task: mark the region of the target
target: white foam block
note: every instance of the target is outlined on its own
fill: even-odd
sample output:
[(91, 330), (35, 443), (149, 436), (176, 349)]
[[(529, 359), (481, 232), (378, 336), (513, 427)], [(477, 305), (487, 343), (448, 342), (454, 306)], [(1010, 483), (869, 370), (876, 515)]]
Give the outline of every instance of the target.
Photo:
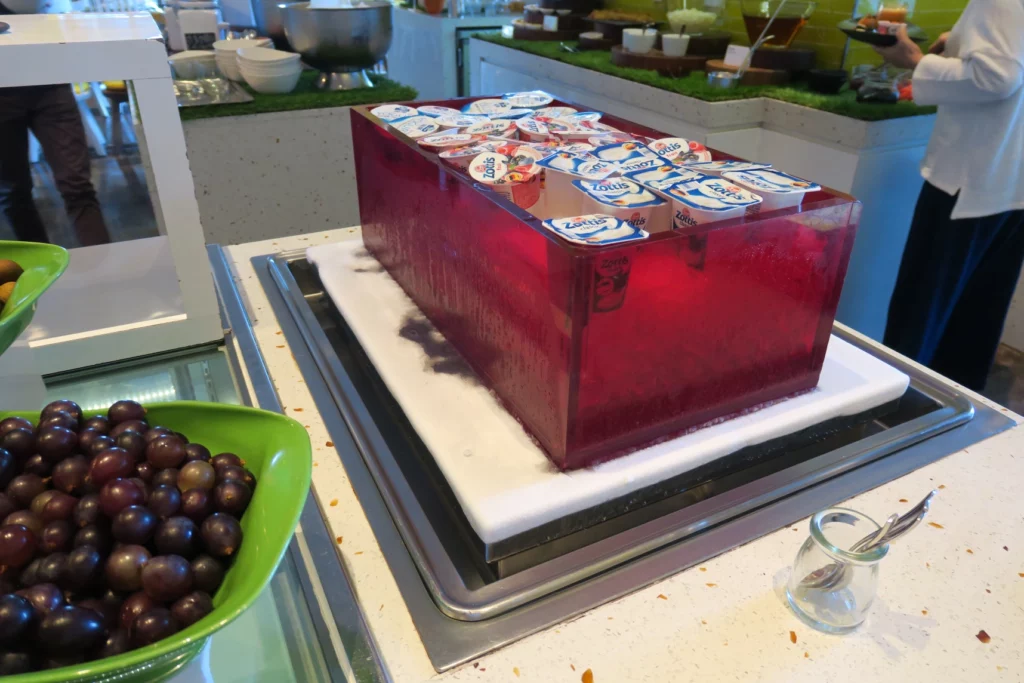
[[(905, 374), (836, 337), (831, 339), (818, 387), (811, 392), (705, 428), (591, 468), (566, 472), (558, 471), (520, 425), (485, 387), (454, 374), (435, 371), (420, 343), (401, 337), (399, 331), (410, 318), (423, 317), (416, 306), (358, 240), (309, 248), (307, 258), (316, 265), (328, 295), (349, 324), (376, 369), (437, 462), (476, 533), (486, 543), (492, 543), (685, 472), (745, 447), (786, 435), (832, 418), (859, 413), (900, 397), (910, 382)], [(441, 335), (430, 325), (428, 332), (440, 341)]]

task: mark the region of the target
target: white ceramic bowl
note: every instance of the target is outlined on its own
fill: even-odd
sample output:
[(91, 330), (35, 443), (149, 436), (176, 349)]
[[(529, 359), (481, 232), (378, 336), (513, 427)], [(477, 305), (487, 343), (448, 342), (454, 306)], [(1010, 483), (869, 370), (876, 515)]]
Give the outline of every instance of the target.
[(301, 71), (301, 67), (297, 62), (292, 71), (278, 74), (254, 73), (243, 64), (239, 65), (241, 73), (246, 83), (259, 93), (268, 94), (282, 94), (291, 92), (296, 87)]
[(241, 82), (243, 78), (239, 69), (236, 56), (234, 53), (225, 54), (219, 51), (216, 56), (216, 64), (218, 69), (224, 77), (232, 81)]
[(282, 63), (293, 62), (297, 63), (300, 59), (300, 55), (296, 53), (287, 52), (264, 47), (240, 47), (236, 52), (240, 63), (245, 62), (258, 62), (264, 64)]
[(214, 42), (212, 46), (215, 53), (229, 53), (233, 55), (241, 48), (258, 47), (268, 47), (272, 46), (272, 40), (269, 38), (250, 38), (246, 39), (218, 40)]
[(168, 61), (172, 68), (175, 78), (179, 80), (193, 80), (199, 78), (213, 77), (216, 71), (216, 62), (215, 53), (211, 51), (188, 50), (169, 56)]
[(653, 49), (658, 33), (656, 29), (628, 28), (623, 31), (623, 46), (627, 51), (638, 54), (645, 54), (649, 52)]
[(662, 33), (662, 51), (664, 55), (672, 57), (684, 57), (687, 53), (690, 37), (688, 34), (668, 33)]

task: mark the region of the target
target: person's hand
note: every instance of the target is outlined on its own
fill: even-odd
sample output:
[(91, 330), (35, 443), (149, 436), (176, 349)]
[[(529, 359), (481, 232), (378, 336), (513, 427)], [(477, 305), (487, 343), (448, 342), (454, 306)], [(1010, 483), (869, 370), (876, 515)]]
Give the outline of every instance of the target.
[(928, 53), (931, 54), (942, 54), (945, 50), (946, 43), (950, 35), (950, 32), (943, 32), (938, 38), (929, 48)]
[(874, 46), (874, 50), (890, 64), (898, 68), (914, 69), (923, 56), (921, 48), (908, 37), (905, 25), (899, 29), (896, 44), (890, 47), (882, 47)]

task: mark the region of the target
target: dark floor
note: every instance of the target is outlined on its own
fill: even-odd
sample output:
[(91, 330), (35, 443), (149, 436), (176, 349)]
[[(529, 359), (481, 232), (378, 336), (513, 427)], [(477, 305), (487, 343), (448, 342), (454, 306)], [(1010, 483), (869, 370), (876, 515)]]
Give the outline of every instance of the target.
[(1002, 345), (998, 350), (996, 360), (990, 372), (983, 395), (992, 400), (1009, 408), (1016, 413), (1024, 413), (1024, 353), (1008, 346)]

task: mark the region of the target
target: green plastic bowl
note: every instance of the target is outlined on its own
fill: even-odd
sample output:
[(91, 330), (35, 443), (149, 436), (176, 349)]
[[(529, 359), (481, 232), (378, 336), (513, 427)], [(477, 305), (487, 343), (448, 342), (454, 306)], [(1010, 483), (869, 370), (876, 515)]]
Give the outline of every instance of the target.
[[(280, 414), (249, 408), (187, 401), (147, 405), (147, 419), (151, 425), (160, 425), (185, 434), (189, 439), (204, 444), (212, 453), (231, 452), (238, 454), (258, 479), (252, 500), (241, 521), (243, 541), (236, 557), (214, 599), (214, 610), (203, 619), (169, 638), (128, 653), (75, 666), (5, 677), (5, 683), (48, 683), (116, 680), (120, 683), (135, 681), (150, 683), (164, 679), (185, 665), (198, 653), (209, 636), (235, 619), (254, 602), (272, 578), (288, 546), (309, 491), (311, 475), (311, 445), (305, 429), (297, 422)], [(38, 412), (0, 413), (0, 419), (16, 415), (38, 421)], [(104, 411), (86, 411), (87, 416), (103, 415)]]
[(28, 326), (32, 320), (39, 296), (49, 288), (67, 268), (69, 261), (67, 249), (55, 245), (13, 241), (0, 241), (0, 259), (7, 259), (15, 261), (24, 269), (24, 273), (17, 281), (11, 298), (0, 314), (0, 354), (6, 351), (14, 341)]

